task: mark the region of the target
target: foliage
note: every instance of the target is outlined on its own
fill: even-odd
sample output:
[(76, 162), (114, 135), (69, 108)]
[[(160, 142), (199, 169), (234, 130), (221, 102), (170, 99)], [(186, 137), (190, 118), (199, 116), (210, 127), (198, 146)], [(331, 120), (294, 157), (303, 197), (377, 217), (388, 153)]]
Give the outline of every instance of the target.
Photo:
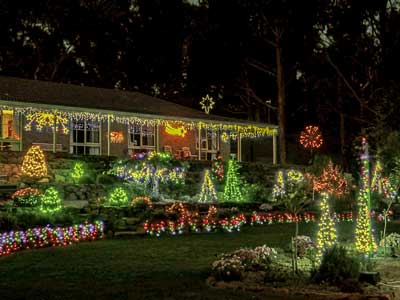
[(94, 180), (93, 176), (88, 175), (84, 175), (80, 178), (79, 183), (82, 184), (95, 184), (95, 178)]
[(74, 182), (78, 183), (84, 174), (84, 166), (82, 162), (75, 162), (73, 166), (73, 167), (72, 171), (71, 176)]
[(355, 257), (350, 256), (345, 248), (340, 246), (334, 246), (326, 250), (322, 257), (321, 263), (313, 276), (313, 280), (317, 283), (321, 283), (324, 282), (334, 284), (340, 284), (344, 281), (348, 279), (352, 279), (357, 280), (358, 278), (360, 263)]
[(62, 201), (57, 190), (53, 187), (51, 187), (47, 189), (41, 197), (40, 202), (40, 211), (44, 213), (51, 214), (53, 214), (59, 212), (62, 208)]
[(106, 203), (106, 205), (111, 206), (128, 206), (129, 200), (127, 192), (121, 187), (115, 187), (109, 194)]
[(263, 203), (267, 202), (271, 202), (271, 191), (266, 186), (259, 183), (255, 183), (251, 184), (244, 184), (244, 196), (248, 201), (249, 202), (263, 202)]
[(38, 189), (34, 188), (24, 188), (15, 192), (11, 197), (11, 198), (14, 202), (15, 205), (19, 207), (37, 207), (40, 203), (41, 193)]
[(25, 155), (23, 160), (21, 169), (22, 175), (32, 178), (33, 178), (37, 179), (42, 177), (47, 176), (47, 167), (45, 157), (42, 150), (40, 146), (34, 145), (29, 149)]
[(261, 270), (265, 270), (272, 261), (277, 253), (275, 249), (262, 245), (264, 246), (257, 247), (253, 249), (247, 248), (243, 248), (227, 254), (222, 254), (219, 259), (213, 262), (212, 267), (213, 276), (218, 280), (229, 281), (236, 280), (240, 280), (243, 275), (243, 272), (252, 270), (257, 271)]
[(379, 244), (379, 246), (384, 247), (388, 247), (396, 249), (400, 248), (400, 234), (396, 233), (392, 233), (387, 236), (387, 237), (382, 239)]
[(308, 200), (307, 187), (306, 182), (303, 175), (300, 171), (294, 170), (288, 170), (286, 171), (278, 171), (276, 178), (276, 182), (273, 188), (272, 195), (272, 200), (278, 203), (276, 204), (284, 205), (287, 210), (292, 213), (295, 214), (299, 213), (311, 200)]
[(142, 196), (137, 197), (133, 198), (130, 205), (138, 209), (144, 210), (153, 208), (153, 205), (151, 199), (148, 197)]
[(119, 180), (119, 178), (113, 175), (101, 174), (99, 174), (96, 179), (96, 182), (97, 184), (110, 185), (117, 183)]
[(301, 235), (297, 235), (293, 240), (294, 244), (295, 243), (297, 251), (297, 257), (302, 258), (306, 257), (310, 252), (316, 248), (316, 245), (309, 236)]
[(228, 168), (224, 190), (224, 199), (225, 201), (236, 202), (240, 202), (244, 201), (244, 198), (241, 190), (242, 184), (238, 171), (239, 170), (239, 166), (235, 160), (234, 158), (233, 158), (229, 160), (228, 164)]
[(184, 185), (185, 177), (185, 173), (187, 166), (184, 162), (173, 159), (170, 153), (165, 152), (149, 152), (149, 153), (135, 157), (125, 161), (120, 160), (114, 164), (109, 173), (136, 185), (141, 185), (146, 192), (145, 194), (149, 194), (155, 198), (160, 198), (160, 185), (173, 186), (179, 186)]

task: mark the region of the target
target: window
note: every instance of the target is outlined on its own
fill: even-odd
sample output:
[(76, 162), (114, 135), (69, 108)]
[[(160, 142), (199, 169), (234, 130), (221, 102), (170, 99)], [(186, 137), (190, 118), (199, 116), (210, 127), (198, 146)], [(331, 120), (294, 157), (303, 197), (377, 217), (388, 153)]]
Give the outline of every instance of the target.
[(88, 120), (81, 120), (77, 121), (72, 121), (71, 138), (71, 152), (75, 154), (92, 155), (101, 155), (101, 142), (100, 140), (101, 126), (100, 122), (96, 121)]
[(13, 110), (0, 110), (0, 151), (6, 150), (7, 151), (20, 151), (20, 143), (19, 120), (19, 115), (15, 114)]
[[(201, 147), (200, 151), (201, 159), (206, 160), (210, 160), (214, 158), (219, 149), (219, 143), (218, 132), (205, 129), (201, 129), (200, 143)], [(198, 132), (197, 130), (196, 137), (196, 148), (198, 151), (199, 147), (199, 141)]]
[(130, 124), (132, 125), (129, 125), (129, 139), (128, 146), (130, 149), (139, 150), (153, 150), (155, 147), (155, 127), (150, 125), (149, 125)]

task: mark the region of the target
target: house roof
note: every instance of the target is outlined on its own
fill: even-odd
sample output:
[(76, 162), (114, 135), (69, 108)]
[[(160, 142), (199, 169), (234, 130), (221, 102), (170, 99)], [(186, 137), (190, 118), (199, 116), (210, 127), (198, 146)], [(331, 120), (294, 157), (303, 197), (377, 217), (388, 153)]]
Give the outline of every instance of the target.
[(158, 117), (164, 117), (168, 119), (204, 120), (210, 122), (214, 121), (233, 124), (243, 124), (264, 127), (277, 128), (276, 125), (261, 123), (250, 122), (242, 120), (220, 116), (204, 114), (204, 112), (140, 93), (136, 92), (131, 92), (114, 89), (108, 89), (42, 81), (0, 76), (0, 100), (23, 102), (40, 105), (46, 104), (50, 105), (81, 108), (85, 108), (89, 110), (105, 110), (117, 112), (125, 112), (137, 114), (138, 116), (142, 115)]

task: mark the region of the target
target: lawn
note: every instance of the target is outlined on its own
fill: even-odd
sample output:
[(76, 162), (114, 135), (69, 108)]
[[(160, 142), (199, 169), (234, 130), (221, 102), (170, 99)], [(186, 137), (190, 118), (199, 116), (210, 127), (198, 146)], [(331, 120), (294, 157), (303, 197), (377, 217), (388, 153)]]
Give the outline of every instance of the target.
[[(159, 238), (141, 237), (118, 239), (109, 239), (88, 243), (75, 244), (64, 248), (59, 247), (24, 251), (0, 258), (0, 299), (163, 299), (265, 299), (266, 295), (246, 293), (239, 291), (213, 289), (204, 284), (210, 270), (210, 265), (218, 253), (231, 251), (241, 247), (266, 244), (275, 247), (285, 247), (289, 243), (291, 235), (294, 231), (294, 224), (277, 224), (268, 226), (252, 227), (246, 226), (241, 233), (219, 233), (176, 236), (167, 236)], [(343, 223), (338, 225), (339, 235), (342, 241), (349, 241), (352, 234), (353, 223)], [(315, 235), (316, 224), (300, 224), (300, 234)], [(394, 228), (394, 224), (389, 227), (389, 233)]]

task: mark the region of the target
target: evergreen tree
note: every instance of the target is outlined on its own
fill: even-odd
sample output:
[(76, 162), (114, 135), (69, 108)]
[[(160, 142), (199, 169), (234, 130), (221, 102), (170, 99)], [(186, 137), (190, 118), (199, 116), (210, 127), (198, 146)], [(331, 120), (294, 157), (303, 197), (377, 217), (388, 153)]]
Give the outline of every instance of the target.
[(62, 201), (59, 195), (57, 190), (53, 187), (49, 187), (41, 197), (40, 202), (40, 210), (41, 212), (51, 214), (60, 211), (62, 208)]
[(21, 170), (23, 175), (28, 177), (35, 178), (40, 178), (46, 176), (47, 176), (47, 167), (45, 157), (42, 150), (40, 146), (34, 145), (29, 149), (24, 157)]
[(370, 254), (376, 251), (377, 247), (373, 236), (371, 231), (370, 208), (370, 188), (369, 167), (369, 163), (368, 146), (367, 142), (364, 137), (362, 140), (361, 169), (361, 181), (360, 190), (358, 196), (358, 213), (356, 227), (356, 249), (360, 252), (366, 254)]
[(224, 200), (226, 201), (230, 201), (239, 202), (244, 201), (244, 199), (240, 189), (240, 181), (238, 172), (238, 168), (239, 168), (235, 160), (233, 158), (229, 160), (225, 186), (224, 189)]
[(199, 202), (201, 202), (205, 203), (217, 201), (217, 195), (213, 184), (211, 179), (210, 174), (208, 169), (206, 169), (204, 175), (203, 182), (200, 194)]
[(320, 203), (321, 215), (320, 220), (318, 225), (317, 244), (317, 261), (319, 262), (321, 259), (323, 254), (326, 249), (331, 247), (335, 244), (336, 240), (336, 231), (333, 220), (330, 215), (330, 210), (328, 202), (329, 197), (328, 193), (322, 193), (322, 199)]

